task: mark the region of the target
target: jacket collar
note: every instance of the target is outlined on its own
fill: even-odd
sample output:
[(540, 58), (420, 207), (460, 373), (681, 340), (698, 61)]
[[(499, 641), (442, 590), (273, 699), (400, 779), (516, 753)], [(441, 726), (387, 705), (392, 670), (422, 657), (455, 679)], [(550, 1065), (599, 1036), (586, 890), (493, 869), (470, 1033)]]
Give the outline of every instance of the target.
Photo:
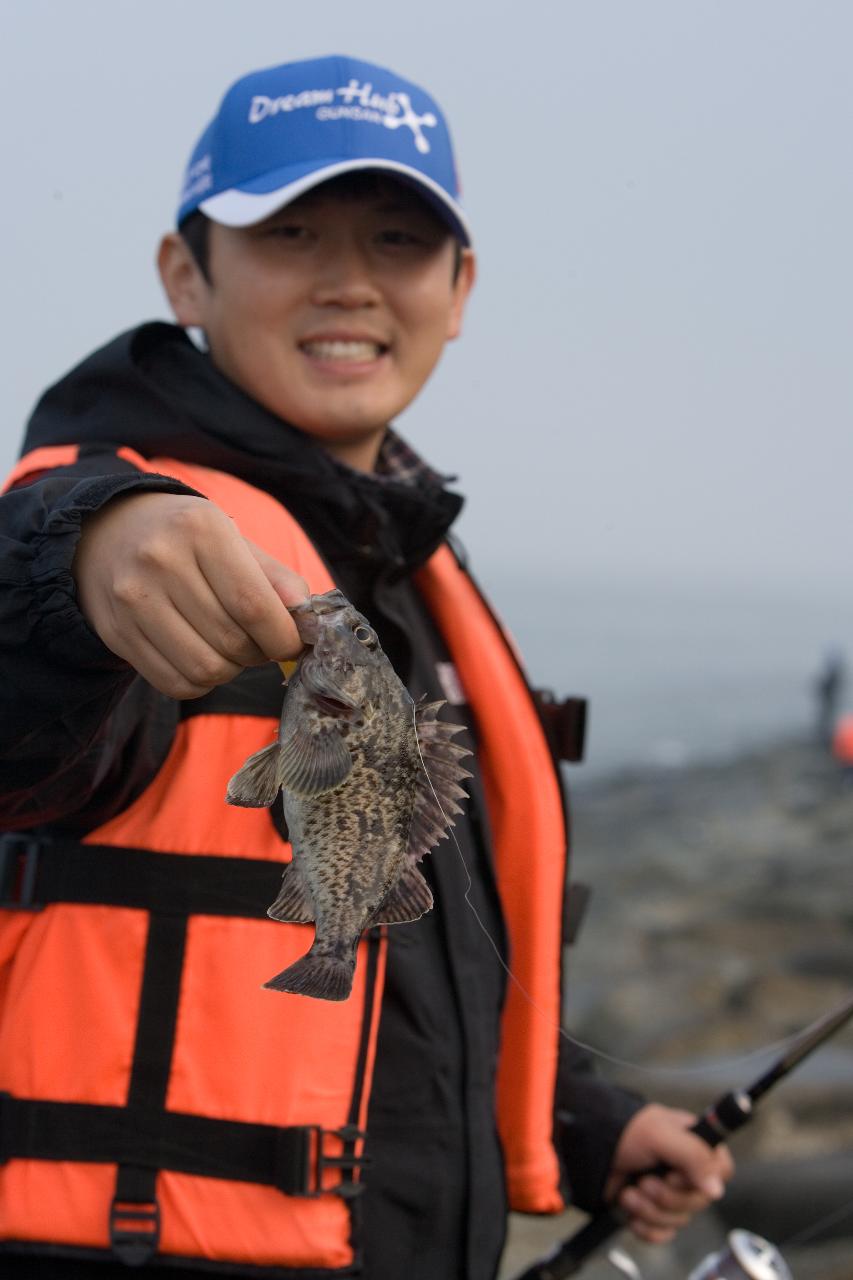
[(155, 321), (125, 333), (91, 355), (47, 391), (35, 408), (27, 430), (24, 451), (48, 444), (77, 443), (131, 446), (146, 457), (165, 456), (230, 472), (281, 499), (329, 558), (389, 563), (402, 574), (424, 562), (446, 534), (462, 505), (462, 498), (445, 487), (445, 479), (429, 468), (392, 429), (388, 431), (376, 475), (357, 472), (333, 459), (312, 438), (270, 413), (222, 375), (179, 327)]

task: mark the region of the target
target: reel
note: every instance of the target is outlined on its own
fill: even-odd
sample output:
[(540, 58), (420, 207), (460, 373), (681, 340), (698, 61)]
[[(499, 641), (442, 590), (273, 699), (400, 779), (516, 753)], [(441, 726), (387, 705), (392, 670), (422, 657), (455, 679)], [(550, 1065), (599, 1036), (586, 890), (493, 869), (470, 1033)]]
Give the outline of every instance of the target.
[(759, 1236), (743, 1230), (735, 1230), (729, 1234), (727, 1247), (718, 1254), (710, 1256), (691, 1273), (687, 1280), (793, 1280), (792, 1274), (777, 1248)]
[[(729, 1234), (726, 1247), (718, 1253), (710, 1255), (691, 1272), (686, 1280), (793, 1280), (792, 1274), (777, 1248), (759, 1236), (744, 1230), (734, 1230)], [(612, 1266), (628, 1280), (642, 1280), (641, 1273), (631, 1258), (619, 1248), (609, 1251), (608, 1259)]]

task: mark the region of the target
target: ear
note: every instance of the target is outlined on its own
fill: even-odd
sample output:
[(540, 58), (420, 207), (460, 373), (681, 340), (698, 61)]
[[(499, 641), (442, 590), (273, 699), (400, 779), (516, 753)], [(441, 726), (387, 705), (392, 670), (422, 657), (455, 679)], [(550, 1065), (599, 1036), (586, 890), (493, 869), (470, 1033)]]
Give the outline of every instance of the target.
[(179, 233), (173, 232), (164, 236), (160, 244), (157, 256), (157, 263), (161, 280), (176, 320), (184, 327), (196, 326), (204, 327), (205, 303), (210, 287), (203, 275), (187, 243)]
[(464, 249), (461, 256), (458, 273), (453, 284), (453, 297), (448, 326), (447, 339), (452, 340), (460, 336), (465, 307), (476, 278), (476, 259), (472, 249)]

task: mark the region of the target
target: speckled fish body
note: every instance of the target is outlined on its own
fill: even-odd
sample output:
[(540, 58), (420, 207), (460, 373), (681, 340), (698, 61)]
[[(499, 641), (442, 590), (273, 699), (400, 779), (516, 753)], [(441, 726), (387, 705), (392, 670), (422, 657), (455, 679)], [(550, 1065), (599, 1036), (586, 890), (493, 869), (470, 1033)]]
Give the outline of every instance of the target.
[(345, 999), (351, 990), (359, 938), (365, 928), (417, 919), (432, 907), (432, 893), (416, 864), (446, 834), (465, 794), (460, 784), (469, 774), (459, 762), (469, 752), (451, 740), (463, 727), (436, 719), (442, 703), (414, 703), (382, 650), (372, 627), (338, 590), (315, 596), (291, 610), (305, 648), (287, 685), (277, 742), (252, 756), (229, 782), (227, 800), (234, 804), (264, 806), (272, 804), (280, 787), (294, 858), (285, 869), (280, 893), (267, 912), (274, 920), (315, 922), (315, 940), (308, 953), (264, 985), (273, 989), (333, 1000)]

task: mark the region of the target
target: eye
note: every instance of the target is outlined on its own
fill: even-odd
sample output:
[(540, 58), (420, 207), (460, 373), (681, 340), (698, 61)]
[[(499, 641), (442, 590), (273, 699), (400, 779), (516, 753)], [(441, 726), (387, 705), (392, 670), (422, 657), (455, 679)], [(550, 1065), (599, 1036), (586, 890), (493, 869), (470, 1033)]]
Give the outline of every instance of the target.
[(372, 648), (376, 647), (377, 641), (376, 635), (370, 627), (360, 624), (353, 629), (353, 633), (356, 639), (361, 643)]
[(379, 242), (385, 245), (398, 246), (406, 246), (414, 244), (418, 244), (422, 242), (422, 238), (418, 237), (413, 231), (401, 228), (393, 228), (389, 227), (379, 232), (377, 238)]
[(310, 242), (312, 237), (311, 229), (304, 224), (293, 222), (277, 222), (259, 229), (258, 236), (268, 240), (276, 240), (296, 244), (306, 244)]

